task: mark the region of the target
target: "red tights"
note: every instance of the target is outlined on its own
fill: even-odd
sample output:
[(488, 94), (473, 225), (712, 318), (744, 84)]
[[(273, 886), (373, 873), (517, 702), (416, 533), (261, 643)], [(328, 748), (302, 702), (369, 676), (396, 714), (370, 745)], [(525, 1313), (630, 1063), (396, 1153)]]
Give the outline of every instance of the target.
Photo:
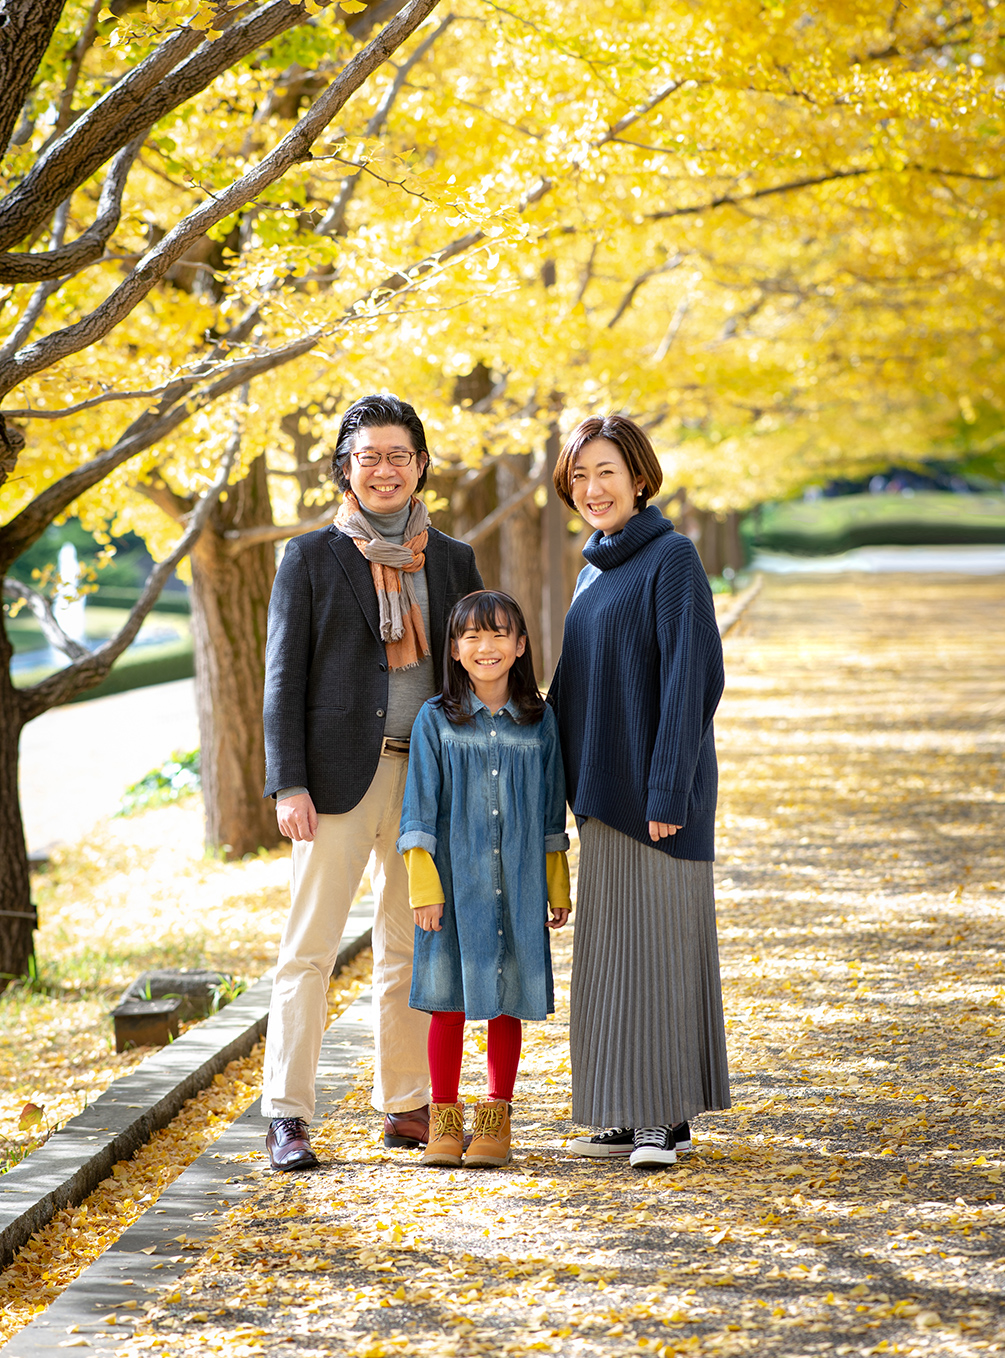
[[(440, 1104), (458, 1102), (465, 1017), (464, 1012), (441, 1012), (432, 1013), (428, 1039), (428, 1057), (433, 1102)], [(511, 1102), (520, 1055), (522, 1039), (522, 1022), (508, 1015), (501, 1015), (488, 1022), (487, 1056), (488, 1070), (488, 1097), (490, 1101), (501, 1100)]]

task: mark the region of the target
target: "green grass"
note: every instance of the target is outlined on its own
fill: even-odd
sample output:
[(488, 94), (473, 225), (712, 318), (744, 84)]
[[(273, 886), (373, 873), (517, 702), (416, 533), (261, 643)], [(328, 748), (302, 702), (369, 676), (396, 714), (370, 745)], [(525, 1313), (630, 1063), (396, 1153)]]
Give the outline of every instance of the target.
[(919, 492), (913, 496), (863, 494), (766, 505), (749, 517), (743, 528), (749, 544), (754, 549), (808, 555), (823, 555), (874, 545), (960, 545), (1005, 544), (1005, 495), (959, 495), (937, 492)]

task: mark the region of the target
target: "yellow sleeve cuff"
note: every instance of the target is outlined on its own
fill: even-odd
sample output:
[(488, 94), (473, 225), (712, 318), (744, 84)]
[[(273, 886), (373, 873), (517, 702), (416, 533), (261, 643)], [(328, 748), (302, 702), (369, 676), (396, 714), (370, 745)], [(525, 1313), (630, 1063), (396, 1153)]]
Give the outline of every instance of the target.
[(419, 847), (414, 847), (403, 852), (409, 881), (409, 902), (412, 909), (445, 903), (445, 896), (434, 860), (427, 850)]
[(546, 856), (546, 871), (548, 902), (552, 910), (572, 908), (571, 898), (570, 875), (566, 850), (549, 852)]

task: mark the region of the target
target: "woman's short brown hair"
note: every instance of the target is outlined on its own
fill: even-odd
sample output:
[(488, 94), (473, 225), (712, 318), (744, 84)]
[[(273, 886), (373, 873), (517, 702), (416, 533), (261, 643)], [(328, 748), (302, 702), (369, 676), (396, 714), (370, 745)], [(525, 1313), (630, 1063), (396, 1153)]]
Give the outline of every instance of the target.
[(606, 438), (619, 448), (633, 478), (641, 478), (645, 484), (639, 493), (640, 508), (644, 508), (651, 497), (657, 494), (662, 484), (662, 471), (649, 437), (641, 427), (625, 415), (611, 414), (606, 416), (594, 416), (583, 420), (570, 435), (561, 452), (553, 476), (554, 485), (558, 494), (568, 507), (576, 509), (571, 492), (572, 476), (577, 458), (585, 445), (597, 438)]

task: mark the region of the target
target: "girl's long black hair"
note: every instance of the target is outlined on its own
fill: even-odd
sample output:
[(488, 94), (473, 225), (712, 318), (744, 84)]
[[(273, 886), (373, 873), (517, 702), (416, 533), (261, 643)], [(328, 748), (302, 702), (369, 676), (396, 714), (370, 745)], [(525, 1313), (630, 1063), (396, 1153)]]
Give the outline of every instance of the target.
[(516, 600), (501, 591), (483, 590), (468, 594), (455, 604), (448, 619), (443, 666), (443, 681), (439, 704), (450, 722), (457, 725), (469, 724), (474, 718), (468, 708), (467, 696), (472, 690), (469, 676), (459, 661), (452, 658), (451, 645), (469, 627), (491, 631), (496, 629), (500, 616), (507, 621), (507, 630), (525, 638), (525, 650), (516, 660), (509, 674), (509, 698), (518, 710), (517, 722), (522, 725), (538, 723), (543, 717), (545, 704), (535, 678), (531, 646), (523, 613)]

